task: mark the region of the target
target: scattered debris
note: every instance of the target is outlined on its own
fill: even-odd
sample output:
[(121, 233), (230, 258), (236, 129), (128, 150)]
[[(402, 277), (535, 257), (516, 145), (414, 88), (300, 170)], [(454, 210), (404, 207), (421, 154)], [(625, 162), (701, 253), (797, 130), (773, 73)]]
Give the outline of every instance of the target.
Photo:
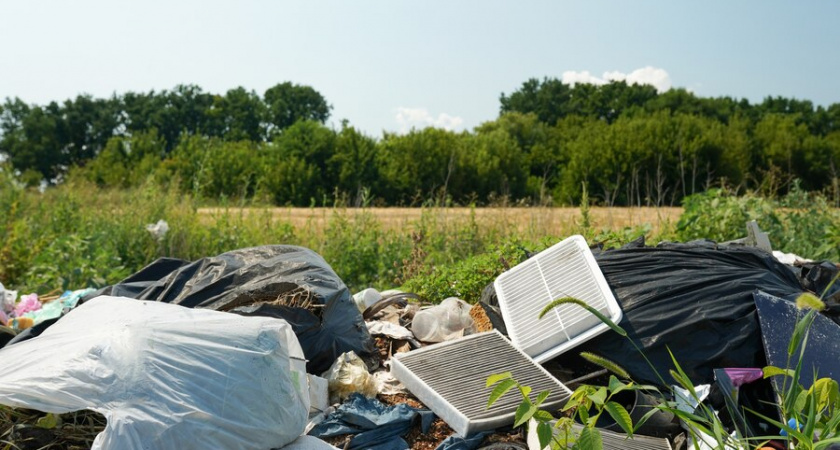
[[(839, 377), (840, 289), (837, 265), (772, 252), (767, 235), (752, 222), (744, 239), (723, 244), (707, 241), (646, 247), (642, 238), (621, 249), (591, 251), (582, 237), (572, 236), (510, 269), (485, 289), (475, 306), (453, 297), (432, 305), (412, 293), (366, 289), (352, 295), (326, 262), (312, 250), (284, 245), (242, 249), (192, 262), (163, 258), (117, 284), (96, 292), (85, 290), (18, 297), (0, 284), (0, 326), (0, 351), (5, 370), (0, 375), (0, 406), (1, 420), (0, 439), (22, 449), (138, 448), (154, 436), (164, 448), (248, 448), (333, 449), (518, 450), (539, 447), (532, 426), (527, 437), (510, 426), (522, 398), (514, 388), (488, 407), (487, 377), (507, 371), (535, 392), (550, 391), (541, 408), (558, 411), (572, 393), (566, 386), (606, 382), (607, 372), (578, 358), (580, 350), (604, 355), (626, 369), (635, 381), (657, 385), (659, 380), (629, 341), (637, 343), (658, 372), (667, 374), (672, 364), (667, 348), (679, 349), (678, 361), (695, 384), (708, 384), (699, 395), (716, 412), (729, 433), (737, 430), (744, 436), (768, 436), (778, 431), (739, 412), (750, 408), (773, 418), (774, 389), (758, 368), (766, 357), (770, 364), (785, 366), (788, 342), (798, 316), (791, 301), (806, 289), (823, 295), (829, 310), (816, 318), (802, 364), (820, 376)], [(631, 439), (606, 422), (598, 422), (605, 449), (671, 450), (687, 444), (672, 415), (650, 412), (657, 400), (640, 391), (626, 391), (628, 399), (613, 398), (625, 406), (634, 422), (647, 417)], [(626, 329), (630, 339), (617, 337), (597, 318), (573, 304), (556, 307), (543, 320), (536, 317), (548, 303), (563, 296), (580, 299)], [(686, 392), (674, 399), (689, 414), (698, 406)], [(163, 220), (147, 228), (161, 240), (169, 227)], [(807, 387), (814, 374), (807, 373), (800, 380)]]
[(146, 230), (158, 241), (162, 241), (165, 237), (169, 230), (169, 225), (165, 220), (161, 219), (156, 224), (150, 224), (146, 225)]
[(428, 308), (422, 309), (415, 314), (411, 326), (411, 330), (419, 341), (433, 343), (442, 342), (463, 336), (466, 330), (472, 327), (473, 321), (469, 313), (472, 306), (460, 299), (451, 297), (443, 300), (440, 304)]
[(328, 381), (330, 403), (340, 403), (347, 399), (354, 393), (359, 393), (367, 397), (375, 397), (378, 391), (378, 387), (365, 364), (354, 352), (350, 351), (339, 356), (335, 362), (323, 375)]

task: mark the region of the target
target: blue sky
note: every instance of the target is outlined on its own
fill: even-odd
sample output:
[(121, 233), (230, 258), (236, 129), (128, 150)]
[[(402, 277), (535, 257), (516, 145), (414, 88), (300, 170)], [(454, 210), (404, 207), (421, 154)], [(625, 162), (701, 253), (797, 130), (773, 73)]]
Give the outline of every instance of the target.
[(840, 102), (840, 1), (705, 1), (692, 3), (669, 1), (496, 1), (434, 0), (236, 1), (0, 0), (0, 98), (17, 96), (30, 103), (45, 103), (87, 93), (100, 97), (122, 92), (169, 89), (178, 84), (197, 84), (207, 91), (219, 94), (239, 85), (261, 94), (272, 85), (285, 81), (309, 85), (321, 92), (334, 107), (330, 121), (335, 127), (343, 119), (372, 135), (429, 124), (467, 130), (498, 115), (498, 95), (515, 91), (529, 77), (595, 81), (627, 77), (632, 81), (655, 81), (659, 87), (685, 87), (702, 96), (731, 96), (756, 102), (769, 95), (808, 99), (822, 105)]

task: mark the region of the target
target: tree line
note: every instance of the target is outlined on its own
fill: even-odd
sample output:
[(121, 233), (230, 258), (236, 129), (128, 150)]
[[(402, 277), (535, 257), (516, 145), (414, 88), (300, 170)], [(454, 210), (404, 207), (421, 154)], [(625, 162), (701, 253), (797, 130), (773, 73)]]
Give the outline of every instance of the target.
[(721, 185), (740, 191), (757, 190), (770, 195), (784, 194), (796, 181), (803, 188), (840, 197), (840, 102), (823, 108), (807, 101), (772, 96), (757, 104), (728, 97), (703, 98), (681, 88), (659, 93), (651, 86), (614, 82), (600, 86), (585, 84), (567, 85), (556, 79), (528, 80), (515, 92), (500, 95), (500, 116), (469, 131), (456, 132), (432, 127), (374, 137), (361, 132), (344, 120), (338, 130), (325, 125), (332, 107), (315, 88), (289, 83), (278, 84), (261, 95), (240, 87), (221, 95), (207, 93), (197, 86), (180, 86), (168, 91), (115, 95), (104, 100), (85, 96), (43, 106), (26, 104), (19, 99), (7, 99), (0, 107), (0, 152), (23, 183), (60, 183), (68, 177), (82, 177), (107, 187), (129, 187), (149, 182), (171, 185), (205, 198), (254, 198), (280, 205), (304, 206), (330, 204), (338, 200), (346, 204), (417, 205), (430, 200), (482, 205), (506, 200), (534, 204), (577, 204), (585, 189), (589, 197), (604, 205), (675, 205), (685, 196)]

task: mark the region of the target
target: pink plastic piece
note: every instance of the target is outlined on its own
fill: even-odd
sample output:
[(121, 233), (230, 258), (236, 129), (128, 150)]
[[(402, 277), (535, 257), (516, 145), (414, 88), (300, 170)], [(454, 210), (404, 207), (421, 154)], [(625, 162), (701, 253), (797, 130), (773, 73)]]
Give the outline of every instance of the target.
[(15, 308), (15, 315), (19, 317), (28, 312), (36, 311), (41, 309), (42, 305), (40, 302), (36, 293), (31, 294), (22, 296), (20, 301)]

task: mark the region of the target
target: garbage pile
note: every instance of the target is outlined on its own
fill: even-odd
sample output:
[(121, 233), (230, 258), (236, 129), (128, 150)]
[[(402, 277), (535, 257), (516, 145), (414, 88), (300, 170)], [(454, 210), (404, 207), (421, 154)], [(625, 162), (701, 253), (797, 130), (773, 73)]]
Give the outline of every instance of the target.
[[(598, 423), (605, 448), (709, 448), (709, 443), (690, 438), (703, 433), (659, 406), (664, 402), (691, 414), (703, 407), (715, 409), (730, 432), (749, 437), (778, 435), (770, 419), (783, 420), (773, 406), (782, 387), (763, 376), (762, 366), (783, 366), (797, 316), (794, 301), (804, 292), (816, 293), (829, 307), (815, 319), (813, 343), (800, 357), (810, 371), (801, 380), (840, 376), (840, 289), (837, 265), (773, 253), (765, 237), (753, 225), (745, 241), (722, 244), (707, 241), (647, 246), (642, 239), (620, 249), (589, 248), (581, 236), (570, 237), (502, 274), (473, 306), (458, 298), (422, 299), (412, 293), (366, 289), (353, 295), (323, 259), (310, 249), (278, 245), (242, 249), (192, 262), (164, 258), (106, 289), (70, 291), (44, 299), (0, 289), (2, 331), (0, 343), (0, 404), (21, 411), (39, 410), (37, 422), (4, 424), (0, 438), (22, 448), (78, 448), (61, 441), (63, 414), (87, 410), (105, 417), (91, 426), (90, 449), (242, 448), (447, 449), (539, 449), (538, 424), (513, 428), (521, 398), (517, 388), (498, 396), (490, 408), (489, 378), (505, 372), (540, 396), (542, 408), (557, 413), (585, 382), (605, 386), (611, 374), (580, 353), (596, 354), (623, 368), (631, 380), (675, 393), (670, 399), (636, 390), (621, 401), (633, 420), (645, 422), (630, 439), (618, 423)], [(686, 393), (671, 385), (675, 358), (698, 391)], [(611, 324), (569, 300), (538, 316), (547, 304), (562, 297), (582, 303), (627, 332), (620, 336)], [(764, 417), (743, 413), (749, 408)]]

